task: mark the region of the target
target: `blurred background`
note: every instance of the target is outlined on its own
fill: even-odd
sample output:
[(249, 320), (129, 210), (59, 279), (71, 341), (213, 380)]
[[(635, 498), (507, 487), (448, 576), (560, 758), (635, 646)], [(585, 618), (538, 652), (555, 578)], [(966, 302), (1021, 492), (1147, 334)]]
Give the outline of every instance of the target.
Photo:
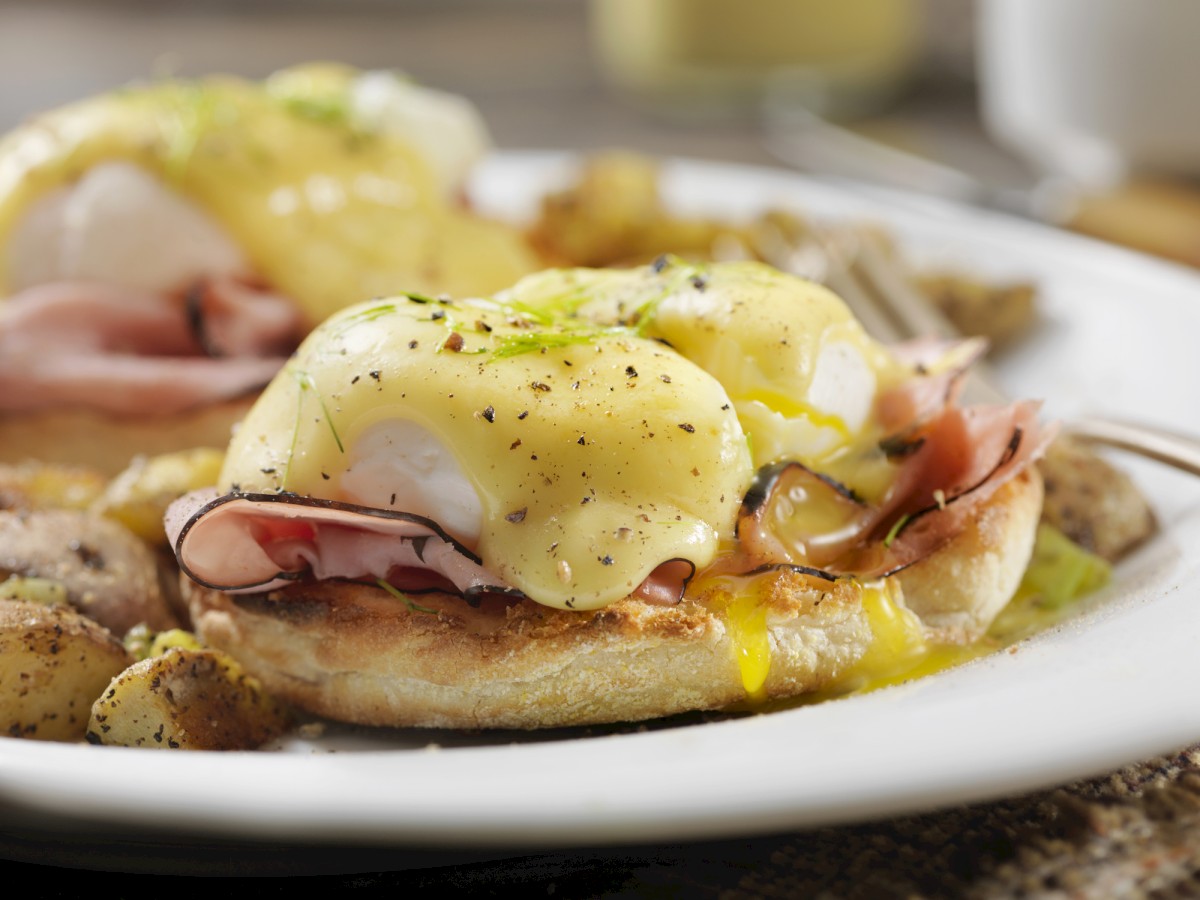
[(719, 0), (196, 0), (0, 0), (0, 128), (7, 129), (36, 111), (139, 78), (221, 71), (259, 77), (288, 64), (318, 59), (405, 70), (421, 82), (469, 96), (482, 110), (499, 148), (631, 149), (635, 151), (797, 167), (951, 195), (955, 199), (1001, 206), (1200, 266), (1200, 195), (1190, 180), (1200, 169), (1200, 95), (1188, 87), (1200, 81), (1200, 58), (1188, 44), (1200, 30), (1200, 4), (1183, 0), (757, 0), (752, 5)]

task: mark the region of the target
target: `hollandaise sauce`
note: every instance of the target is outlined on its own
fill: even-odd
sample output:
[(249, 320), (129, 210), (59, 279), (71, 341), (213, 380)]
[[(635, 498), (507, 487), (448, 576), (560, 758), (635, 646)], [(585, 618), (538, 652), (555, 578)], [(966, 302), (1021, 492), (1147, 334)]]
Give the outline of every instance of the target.
[[(214, 218), (245, 253), (259, 278), (297, 303), (312, 326), (349, 303), (406, 290), (474, 296), (498, 291), (537, 266), (516, 230), (475, 217), (444, 195), (436, 167), (412, 140), (397, 133), (384, 116), (368, 117), (363, 111), (362, 72), (327, 66), (288, 70), (261, 84), (223, 76), (195, 81), (172, 80), (113, 92), (51, 112), (0, 141), (0, 249), (40, 201), (70, 187), (92, 167), (118, 161), (135, 165)], [(0, 296), (10, 287), (5, 254), (0, 253)]]

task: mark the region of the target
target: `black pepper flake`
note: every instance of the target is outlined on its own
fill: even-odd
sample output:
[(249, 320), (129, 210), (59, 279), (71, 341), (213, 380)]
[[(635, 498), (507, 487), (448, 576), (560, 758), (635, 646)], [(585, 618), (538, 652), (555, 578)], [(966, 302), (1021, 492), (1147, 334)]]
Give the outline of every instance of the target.
[(602, 565), (609, 566), (614, 565), (614, 560), (612, 556), (607, 554), (604, 556), (598, 558)]
[(694, 426), (689, 423), (681, 423), (677, 426), (681, 429), (690, 434), (695, 432)]
[(669, 266), (670, 260), (668, 255), (664, 254), (655, 259), (651, 265), (652, 270), (656, 273), (661, 273)]
[(331, 476), (323, 471), (320, 473), (323, 480), (330, 480)]
[(634, 366), (630, 365), (625, 368), (626, 376), (630, 378), (634, 378), (638, 377), (638, 373)]
[(351, 385), (357, 384), (360, 379), (361, 376), (357, 375), (355, 375), (351, 381)]
[(273, 466), (259, 469), (264, 474), (268, 475), (275, 474), (276, 470)]
[(585, 438), (582, 434), (577, 440), (577, 444), (581, 445), (585, 445)]
[(692, 275), (691, 282), (692, 286), (698, 291), (703, 292), (707, 287), (708, 281), (707, 277), (701, 274)]
[(418, 346), (418, 340), (414, 339), (408, 342), (409, 349), (416, 349)]
[(390, 497), (390, 501), (389, 505), (394, 506), (396, 501), (396, 493), (392, 493)]
[(535, 454), (531, 454), (530, 459), (533, 461), (537, 461), (539, 457)]
[(543, 392), (548, 392), (552, 389), (549, 385), (539, 381), (535, 381), (531, 383), (531, 387), (535, 390)]
[(524, 420), (528, 415), (530, 411), (526, 410), (517, 415), (518, 420)]
[(730, 408), (730, 404), (725, 404), (721, 406), (721, 410), (724, 411), (728, 411)]
[(562, 364), (569, 367), (573, 367), (573, 363), (569, 360), (564, 359)]
[(367, 373), (371, 378), (377, 382), (381, 380), (381, 370), (372, 370)]
[(515, 524), (521, 523), (527, 515), (527, 507), (525, 507), (510, 513), (505, 516), (506, 521)]
[(490, 334), (493, 330), (492, 326), (481, 320), (477, 320), (475, 323), (475, 330), (479, 331), (483, 331)]
[(581, 382), (577, 381), (574, 381), (571, 386), (573, 390), (578, 390), (580, 386)]
[(482, 412), (482, 416), (488, 423), (494, 423), (495, 417), (495, 411), (492, 405), (488, 405)]
[(431, 321), (437, 321), (441, 320), (445, 318), (446, 314), (443, 310), (437, 309), (439, 310), (434, 310), (431, 314)]
[(103, 555), (97, 550), (78, 540), (71, 540), (68, 545), (68, 549), (78, 556), (85, 568), (96, 570), (102, 570), (105, 566), (105, 561)]
[(519, 438), (510, 445), (510, 450), (515, 449), (521, 446), (522, 442)]
[(665, 383), (671, 383), (671, 376), (665, 374), (660, 375), (660, 380)]
[(581, 505), (586, 505), (587, 503), (591, 502), (593, 498), (589, 496), (584, 496), (581, 501)]
[(459, 352), (463, 349), (465, 342), (461, 334), (454, 330), (447, 338), (442, 345), (442, 349), (454, 352)]

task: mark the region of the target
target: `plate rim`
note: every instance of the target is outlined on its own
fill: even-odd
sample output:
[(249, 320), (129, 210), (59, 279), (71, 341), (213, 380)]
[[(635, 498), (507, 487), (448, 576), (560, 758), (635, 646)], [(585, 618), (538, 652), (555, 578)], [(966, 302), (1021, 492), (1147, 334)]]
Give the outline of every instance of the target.
[[(322, 793), (303, 793), (294, 787), (312, 767), (303, 752), (161, 755), (155, 751), (0, 740), (0, 805), (68, 820), (179, 830), (178, 810), (159, 808), (123, 793), (132, 784), (192, 783), (182, 794), (193, 806), (184, 829), (218, 835), (423, 846), (550, 846), (727, 837), (851, 822), (992, 799), (1110, 770), (1121, 764), (1175, 749), (1200, 738), (1200, 710), (1165, 722), (1155, 702), (1125, 711), (1134, 733), (1082, 751), (1067, 744), (1041, 759), (989, 774), (969, 765), (949, 766), (933, 778), (898, 786), (875, 771), (861, 771), (856, 792), (832, 796), (810, 781), (800, 790), (775, 742), (795, 731), (822, 729), (810, 751), (836, 749), (827, 736), (854, 729), (853, 718), (866, 716), (882, 726), (920, 697), (918, 720), (936, 710), (961, 710), (1006, 655), (996, 654), (933, 678), (834, 703), (703, 725), (575, 740), (423, 751), (416, 783), (403, 771), (400, 785), (386, 781), (396, 764), (394, 749), (321, 754)], [(1034, 236), (1046, 250), (1087, 256), (1108, 274), (1159, 279), (1167, 292), (1189, 288), (1200, 294), (1200, 272), (996, 213), (865, 186), (849, 207), (874, 207), (893, 224), (916, 216), (976, 224), (996, 241)], [(1061, 643), (1082, 640), (1101, 649), (1119, 646), (1120, 619), (1149, 610), (1170, 619), (1199, 582), (1200, 564), (1182, 556), (1146, 598), (1133, 593), (1098, 611), (1084, 629), (1069, 624), (1018, 646), (1048, 672), (1054, 672)], [(841, 189), (784, 169), (672, 157), (662, 161), (667, 177), (712, 175), (789, 184), (793, 191), (845, 196)], [(505, 152), (486, 162), (475, 182), (577, 163), (578, 153)], [(756, 747), (763, 763), (779, 766), (777, 778), (750, 777), (731, 787), (705, 768), (739, 744)], [(212, 798), (210, 785), (232, 761), (261, 796)], [(531, 773), (554, 778), (553, 784), (496, 784), (490, 771), (512, 771), (514, 754)], [(1179, 679), (1200, 676), (1200, 652), (1194, 663), (1168, 658), (1163, 675)], [(638, 766), (667, 753), (672, 763), (657, 781), (637, 780)], [(1200, 622), (1169, 635), (1165, 647), (1200, 646)], [(479, 792), (473, 799), (436, 796), (442, 779)], [(1187, 548), (1200, 547), (1200, 524), (1188, 518), (1180, 535)], [(356, 792), (354, 805), (339, 808), (333, 801), (337, 790)], [(560, 758), (563, 744), (579, 749), (570, 765)], [(635, 785), (645, 796), (612, 796)], [(910, 753), (913, 747), (889, 746), (892, 757)], [(957, 740), (943, 754), (971, 749)], [(688, 784), (702, 786), (695, 797), (681, 793)], [(830, 789), (846, 789), (845, 777), (830, 782)], [(674, 792), (675, 806), (655, 807)], [(854, 758), (865, 767), (868, 754)]]

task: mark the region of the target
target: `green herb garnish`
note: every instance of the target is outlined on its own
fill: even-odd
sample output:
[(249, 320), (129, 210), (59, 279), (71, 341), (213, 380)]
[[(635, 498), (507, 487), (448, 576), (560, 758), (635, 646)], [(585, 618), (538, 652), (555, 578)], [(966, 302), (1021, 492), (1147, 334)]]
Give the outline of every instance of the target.
[(911, 520), (911, 515), (905, 514), (900, 517), (893, 525), (884, 539), (883, 544), (884, 548), (889, 548), (903, 529)]
[(613, 328), (611, 329), (586, 329), (555, 332), (531, 332), (500, 336), (495, 339), (495, 347), (492, 352), (492, 359), (505, 359), (529, 353), (587, 344), (603, 336), (614, 335), (621, 336), (630, 334), (626, 329)]
[(315, 382), (310, 373), (300, 370), (291, 370), (291, 373), (300, 386), (302, 399), (305, 390), (311, 390), (319, 403), (323, 416), (329, 428), (339, 452), (345, 453), (345, 449), (335, 426), (324, 399), (318, 391)]
[(431, 608), (419, 605), (407, 595), (400, 591), (383, 579), (377, 579), (376, 584), (394, 597), (404, 602), (410, 611), (420, 612), (430, 614), (437, 615), (438, 611)]

